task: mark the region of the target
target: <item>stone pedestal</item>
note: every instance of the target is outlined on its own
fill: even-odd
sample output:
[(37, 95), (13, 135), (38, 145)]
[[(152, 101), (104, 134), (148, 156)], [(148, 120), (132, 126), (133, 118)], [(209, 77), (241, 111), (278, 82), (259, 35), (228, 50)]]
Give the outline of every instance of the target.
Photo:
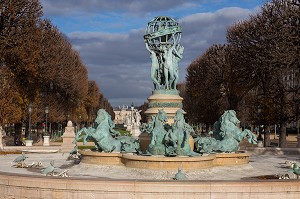
[(145, 112), (147, 116), (148, 120), (150, 120), (151, 116), (155, 116), (158, 112), (159, 109), (163, 109), (166, 113), (168, 117), (168, 123), (173, 125), (174, 121), (174, 117), (178, 109), (182, 109), (182, 104), (183, 98), (179, 96), (179, 92), (176, 90), (155, 90), (152, 95), (148, 98), (149, 103), (148, 108)]
[(50, 136), (43, 136), (44, 139), (43, 146), (49, 146), (50, 144)]
[(32, 146), (33, 140), (25, 140), (25, 146)]
[[(174, 123), (174, 119), (177, 110), (182, 109), (183, 105), (182, 104), (183, 98), (179, 96), (179, 91), (175, 90), (154, 90), (152, 94), (148, 99), (149, 104), (148, 109), (144, 112), (147, 116), (148, 121), (151, 120), (151, 117), (156, 115), (157, 114), (159, 109), (163, 109), (166, 113), (168, 118), (168, 124), (171, 124), (170, 125)], [(150, 137), (148, 134), (144, 133), (139, 136), (142, 150), (146, 150), (150, 142)], [(190, 146), (193, 151), (194, 148), (194, 141), (192, 137), (190, 135), (189, 142)]]
[(131, 129), (131, 135), (134, 137), (138, 137), (141, 133), (140, 128), (139, 130), (139, 126), (133, 125)]
[(131, 125), (125, 125), (126, 127), (126, 131), (131, 131)]
[(61, 148), (61, 152), (70, 152), (75, 146), (76, 145), (71, 142), (73, 142), (75, 138), (75, 133), (73, 125), (72, 127), (72, 123), (73, 122), (69, 121), (68, 120), (67, 127), (65, 127), (65, 129), (64, 133), (62, 137), (63, 139), (63, 143)]

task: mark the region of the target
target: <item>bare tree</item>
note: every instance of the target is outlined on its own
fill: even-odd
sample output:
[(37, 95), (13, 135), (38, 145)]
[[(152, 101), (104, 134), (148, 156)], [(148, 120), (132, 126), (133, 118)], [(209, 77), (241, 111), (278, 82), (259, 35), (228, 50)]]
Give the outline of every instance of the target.
[[(294, 117), (291, 113), (295, 108), (292, 107), (291, 99), (296, 97), (300, 87), (293, 83), (293, 88), (286, 85), (285, 75), (288, 70), (297, 71), (299, 68), (299, 1), (290, 0), (286, 1), (280, 0), (274, 0), (268, 2), (262, 6), (262, 10), (255, 15), (251, 16), (249, 20), (238, 23), (229, 28), (227, 35), (228, 42), (238, 50), (238, 56), (242, 58), (241, 63), (253, 71), (253, 77), (257, 85), (255, 90), (257, 95), (256, 104), (252, 109), (261, 109), (260, 119), (266, 125), (270, 125), (276, 121), (279, 122), (282, 130), (280, 136), (280, 146), (284, 147), (286, 143), (286, 136), (285, 129), (286, 123), (290, 121)], [(266, 139), (269, 140), (269, 135), (265, 135)], [(298, 82), (297, 77), (294, 76), (294, 80)], [(268, 145), (268, 141), (264, 143)], [(297, 73), (292, 74), (296, 75)]]

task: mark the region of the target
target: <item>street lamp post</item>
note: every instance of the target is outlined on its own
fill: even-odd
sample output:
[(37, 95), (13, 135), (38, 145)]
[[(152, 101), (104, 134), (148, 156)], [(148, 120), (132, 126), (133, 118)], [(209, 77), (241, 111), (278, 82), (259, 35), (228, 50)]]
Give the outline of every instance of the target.
[(262, 111), (261, 107), (258, 107), (259, 122), (259, 126), (258, 128), (259, 134), (257, 139), (258, 141), (258, 146), (261, 147), (263, 146), (263, 142), (262, 131), (262, 121), (261, 117)]
[(298, 118), (297, 120), (297, 147), (300, 148), (300, 133), (299, 129), (300, 125), (300, 121)]
[(87, 114), (87, 119), (85, 127), (88, 128), (89, 126), (89, 116)]
[(45, 108), (46, 121), (44, 122), (46, 122), (45, 127), (45, 134), (48, 135), (48, 127), (47, 129), (48, 123), (48, 118), (49, 108), (47, 105)]
[(134, 105), (132, 101), (131, 108), (131, 126), (133, 126), (133, 115)]
[(32, 110), (33, 106), (31, 102), (30, 103), (28, 107), (29, 117), (29, 125), (28, 129), (27, 140), (31, 140), (32, 139), (31, 136), (31, 118)]
[(79, 129), (78, 130), (82, 129), (81, 128), (81, 119), (82, 117), (80, 113), (79, 118)]
[(44, 140), (43, 146), (49, 146), (50, 144), (50, 138), (48, 130), (48, 118), (49, 108), (47, 105), (45, 108), (46, 121), (45, 128), (45, 135), (43, 136)]

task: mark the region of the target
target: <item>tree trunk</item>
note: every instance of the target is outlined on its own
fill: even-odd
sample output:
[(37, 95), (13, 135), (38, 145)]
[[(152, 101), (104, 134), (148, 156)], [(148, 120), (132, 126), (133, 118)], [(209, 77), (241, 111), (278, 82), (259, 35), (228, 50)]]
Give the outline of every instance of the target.
[(14, 127), (15, 128), (14, 137), (14, 143), (17, 147), (18, 146), (22, 145), (22, 123), (16, 123)]
[(28, 138), (29, 130), (29, 123), (27, 120), (25, 123), (25, 138), (27, 139)]
[(228, 97), (228, 101), (229, 105), (228, 110), (237, 110), (238, 105), (239, 101), (239, 99), (236, 95), (232, 94), (231, 93)]
[(210, 132), (211, 128), (209, 127), (211, 127), (209, 123), (206, 123), (206, 132), (204, 133), (208, 134)]
[(279, 143), (279, 147), (281, 148), (286, 147), (286, 124), (284, 124), (286, 123), (282, 124), (280, 128)]
[(264, 147), (269, 147), (271, 142), (270, 141), (270, 126), (265, 126), (264, 137)]

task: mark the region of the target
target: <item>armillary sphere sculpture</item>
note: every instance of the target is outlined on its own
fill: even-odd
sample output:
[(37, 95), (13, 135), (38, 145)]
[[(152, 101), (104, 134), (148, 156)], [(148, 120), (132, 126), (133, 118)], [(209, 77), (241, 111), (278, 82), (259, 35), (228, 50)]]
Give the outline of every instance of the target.
[(146, 34), (144, 35), (144, 39), (147, 49), (150, 53), (150, 57), (152, 62), (151, 71), (151, 78), (153, 82), (154, 86), (154, 90), (169, 90), (176, 89), (176, 85), (178, 81), (179, 76), (178, 63), (182, 58), (184, 47), (179, 44), (181, 37), (181, 28), (176, 20), (166, 16), (159, 16), (150, 21), (146, 29)]

